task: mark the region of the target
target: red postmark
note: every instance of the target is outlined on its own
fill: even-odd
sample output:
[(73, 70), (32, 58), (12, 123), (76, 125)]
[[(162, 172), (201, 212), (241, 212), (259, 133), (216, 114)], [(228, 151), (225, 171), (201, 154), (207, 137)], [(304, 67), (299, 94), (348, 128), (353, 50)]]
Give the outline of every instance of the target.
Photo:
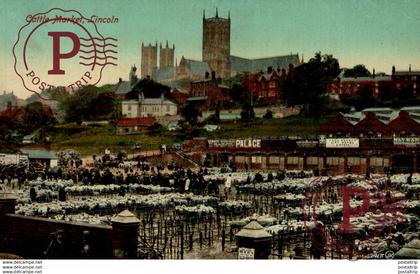
[(309, 185), (302, 206), (305, 228), (312, 230), (312, 248), (323, 256), (334, 251), (344, 257), (355, 258), (361, 258), (365, 255), (358, 245), (361, 241), (367, 241), (374, 238), (379, 239), (385, 239), (390, 232), (394, 232), (399, 224), (406, 222), (404, 218), (405, 209), (405, 196), (394, 196), (385, 183), (378, 184), (379, 181), (348, 177), (339, 180), (315, 178)]
[(19, 31), (17, 40), (13, 47), (14, 63), (14, 70), (20, 78), (24, 87), (29, 91), (36, 93), (43, 99), (50, 99), (40, 95), (45, 91), (56, 94), (61, 91), (70, 94), (87, 85), (96, 85), (101, 81), (103, 70), (108, 66), (116, 66), (117, 39), (110, 37), (104, 37), (99, 31), (94, 21), (83, 16), (78, 10), (65, 10), (58, 8), (53, 8), (46, 12), (37, 14), (32, 17), (40, 20), (29, 20)]

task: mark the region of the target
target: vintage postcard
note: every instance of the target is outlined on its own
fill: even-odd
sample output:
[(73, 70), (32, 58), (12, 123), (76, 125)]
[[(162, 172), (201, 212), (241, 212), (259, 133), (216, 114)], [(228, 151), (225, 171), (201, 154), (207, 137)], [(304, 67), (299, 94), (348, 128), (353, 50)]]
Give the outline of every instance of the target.
[[(420, 2), (415, 0), (399, 1), (265, 0), (257, 1), (127, 0), (57, 1), (1, 0), (0, 93), (0, 259), (13, 262), (10, 267), (42, 274), (42, 261), (52, 259), (121, 259), (204, 260), (241, 259), (335, 261), (400, 260), (389, 269), (393, 273), (415, 273), (420, 255), (419, 222), (420, 194)], [(19, 264), (19, 259), (30, 260), (31, 264)]]

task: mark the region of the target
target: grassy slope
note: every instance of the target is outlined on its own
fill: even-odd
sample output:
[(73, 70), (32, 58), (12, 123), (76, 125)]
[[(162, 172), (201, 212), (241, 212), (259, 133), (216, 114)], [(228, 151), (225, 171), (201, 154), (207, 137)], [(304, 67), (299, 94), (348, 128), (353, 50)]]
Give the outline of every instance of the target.
[[(146, 133), (142, 133), (129, 135), (116, 135), (114, 126), (108, 125), (107, 126), (91, 127), (85, 127), (85, 131), (70, 135), (60, 133), (56, 133), (53, 137), (53, 143), (52, 147), (55, 151), (70, 148), (77, 150), (83, 155), (88, 155), (101, 153), (107, 148), (113, 151), (122, 150), (129, 152), (133, 152), (132, 147), (137, 142), (141, 142), (143, 150), (153, 150), (158, 149), (160, 144), (171, 144), (175, 142), (176, 137), (174, 132), (169, 132), (165, 130), (160, 135), (150, 135)], [(222, 124), (220, 131), (208, 133), (208, 138), (228, 138), (258, 136), (273, 136), (296, 135), (314, 135), (319, 133), (319, 126), (326, 122), (326, 117), (319, 120), (297, 117), (291, 117), (284, 119), (258, 120), (249, 124), (233, 123)]]

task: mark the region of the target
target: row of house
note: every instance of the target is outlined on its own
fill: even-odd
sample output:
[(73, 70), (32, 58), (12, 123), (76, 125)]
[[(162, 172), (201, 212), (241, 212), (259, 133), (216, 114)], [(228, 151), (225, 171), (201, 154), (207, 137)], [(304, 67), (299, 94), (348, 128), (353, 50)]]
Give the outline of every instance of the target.
[(412, 88), (414, 96), (417, 94), (417, 89), (420, 84), (420, 71), (415, 71), (411, 70), (411, 64), (409, 70), (403, 71), (396, 71), (394, 65), (392, 68), (392, 75), (383, 75), (377, 76), (374, 70), (371, 77), (339, 77), (329, 86), (328, 91), (335, 94), (340, 95), (356, 96), (359, 91), (365, 87), (368, 86), (373, 89), (373, 96), (379, 96), (380, 91), (381, 87), (386, 86), (392, 91), (396, 91), (400, 90), (404, 88)]
[(404, 108), (399, 111), (394, 111), (391, 109), (384, 108), (372, 109), (367, 109), (361, 112), (344, 114), (343, 113), (339, 113), (329, 121), (329, 123), (321, 128), (321, 133), (329, 137), (361, 137), (379, 138), (402, 137), (420, 137), (420, 122), (419, 117), (420, 107), (412, 107), (410, 108)]

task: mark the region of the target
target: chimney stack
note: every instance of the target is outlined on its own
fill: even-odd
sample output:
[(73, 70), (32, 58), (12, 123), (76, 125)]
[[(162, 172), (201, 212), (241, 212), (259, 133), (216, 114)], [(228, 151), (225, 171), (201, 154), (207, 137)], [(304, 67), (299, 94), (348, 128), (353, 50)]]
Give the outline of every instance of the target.
[(375, 68), (373, 68), (372, 78), (375, 79)]
[(393, 65), (392, 68), (392, 75), (396, 74), (395, 73), (395, 65)]

